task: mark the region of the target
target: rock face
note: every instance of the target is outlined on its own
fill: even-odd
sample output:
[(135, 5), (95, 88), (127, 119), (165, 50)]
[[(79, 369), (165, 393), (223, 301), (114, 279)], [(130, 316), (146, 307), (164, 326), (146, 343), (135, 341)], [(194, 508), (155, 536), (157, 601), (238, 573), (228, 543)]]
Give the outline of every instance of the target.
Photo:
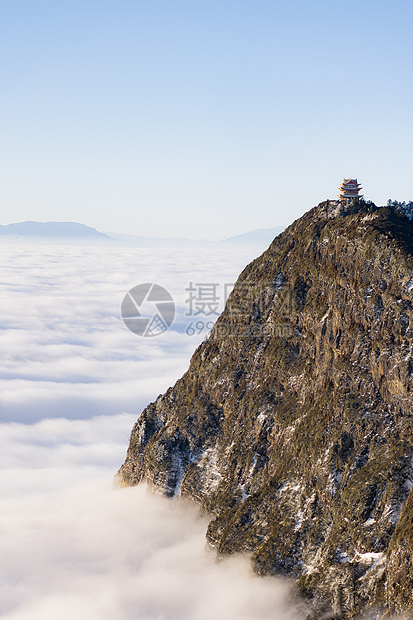
[(186, 374), (144, 411), (133, 428), (126, 460), (118, 474), (124, 485), (135, 485), (144, 479), (168, 496), (183, 494), (197, 500), (211, 517), (207, 538), (220, 554), (248, 551), (257, 574), (281, 574), (295, 578), (301, 591), (309, 598), (316, 618), (353, 618), (364, 612), (367, 618), (381, 618), (393, 612), (405, 612), (413, 608), (413, 327), (413, 223), (393, 210), (359, 202), (343, 207), (327, 202), (315, 207), (276, 238), (267, 251), (244, 270), (210, 336), (196, 351)]

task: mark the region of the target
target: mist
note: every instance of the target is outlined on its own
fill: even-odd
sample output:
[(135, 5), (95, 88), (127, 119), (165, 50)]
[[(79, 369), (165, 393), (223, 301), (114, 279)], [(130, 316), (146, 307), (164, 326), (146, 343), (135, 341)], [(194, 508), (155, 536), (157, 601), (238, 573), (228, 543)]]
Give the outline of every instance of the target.
[(196, 506), (186, 502), (169, 500), (152, 494), (143, 486), (117, 490), (113, 484), (113, 475), (123, 459), (132, 421), (132, 415), (123, 414), (116, 416), (101, 416), (86, 420), (46, 419), (33, 425), (14, 423), (0, 424), (0, 441), (5, 448), (0, 461), (0, 491), (3, 499), (0, 533), (0, 570), (3, 576), (0, 588), (0, 617), (16, 620), (36, 620), (84, 618), (88, 620), (144, 620), (166, 618), (173, 620), (209, 620), (213, 618), (225, 618), (229, 620), (288, 620), (303, 618), (304, 610), (293, 601), (290, 587), (281, 580), (252, 577), (247, 558), (233, 558), (219, 563), (214, 552), (206, 548), (205, 535), (208, 520), (200, 517)]

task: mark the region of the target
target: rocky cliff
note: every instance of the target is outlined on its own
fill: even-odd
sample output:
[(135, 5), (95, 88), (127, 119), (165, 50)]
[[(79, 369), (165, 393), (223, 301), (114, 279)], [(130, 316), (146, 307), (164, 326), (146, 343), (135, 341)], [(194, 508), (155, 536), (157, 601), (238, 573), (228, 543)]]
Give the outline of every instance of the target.
[(362, 613), (372, 619), (413, 608), (413, 392), (413, 223), (393, 210), (358, 201), (344, 207), (326, 201), (311, 210), (275, 239), (267, 251), (244, 270), (210, 336), (194, 353), (188, 372), (143, 412), (132, 431), (127, 457), (119, 473), (123, 485), (134, 485), (145, 479), (164, 494), (189, 496), (200, 503), (204, 512), (212, 516), (206, 537), (221, 555), (247, 551), (258, 574), (281, 574), (293, 577), (313, 607), (315, 618), (353, 618)]

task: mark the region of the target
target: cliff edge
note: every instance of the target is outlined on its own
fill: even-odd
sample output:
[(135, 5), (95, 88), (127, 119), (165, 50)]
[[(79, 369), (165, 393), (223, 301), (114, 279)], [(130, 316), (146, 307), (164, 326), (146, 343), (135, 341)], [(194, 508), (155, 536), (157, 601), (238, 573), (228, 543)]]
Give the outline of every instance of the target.
[(221, 555), (248, 551), (257, 574), (282, 574), (294, 578), (313, 606), (315, 618), (353, 618), (364, 612), (370, 619), (413, 609), (413, 387), (413, 223), (390, 208), (379, 208), (361, 201), (342, 207), (336, 203), (325, 202), (312, 209), (273, 241), (269, 249), (243, 271), (209, 338), (196, 349), (186, 374), (144, 411), (133, 428), (126, 460), (118, 474), (124, 485), (134, 485), (145, 479), (164, 494), (189, 496), (200, 503), (204, 512), (212, 516), (206, 537)]

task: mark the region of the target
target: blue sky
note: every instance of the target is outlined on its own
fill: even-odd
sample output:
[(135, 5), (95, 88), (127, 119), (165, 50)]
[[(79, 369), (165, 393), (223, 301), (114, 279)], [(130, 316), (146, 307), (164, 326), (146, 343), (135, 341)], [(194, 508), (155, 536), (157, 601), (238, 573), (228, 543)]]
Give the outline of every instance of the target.
[(54, 1), (0, 0), (1, 100), (1, 224), (29, 219), (79, 221), (103, 230), (145, 235), (221, 238), (249, 230), (287, 224), (323, 199), (333, 197), (343, 176), (358, 176), (366, 197), (382, 205), (387, 199), (413, 200), (412, 155), (412, 49), (411, 45), (412, 3), (406, 0), (349, 2), (253, 0), (172, 0), (88, 0)]

